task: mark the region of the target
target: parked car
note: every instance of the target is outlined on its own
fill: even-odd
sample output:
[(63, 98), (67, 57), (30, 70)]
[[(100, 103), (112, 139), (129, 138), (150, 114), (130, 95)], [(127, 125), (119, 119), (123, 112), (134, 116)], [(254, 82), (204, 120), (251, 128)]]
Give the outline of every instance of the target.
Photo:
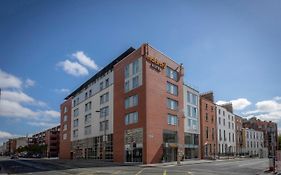
[(13, 155), (9, 158), (14, 159), (18, 159), (20, 158), (16, 155)]

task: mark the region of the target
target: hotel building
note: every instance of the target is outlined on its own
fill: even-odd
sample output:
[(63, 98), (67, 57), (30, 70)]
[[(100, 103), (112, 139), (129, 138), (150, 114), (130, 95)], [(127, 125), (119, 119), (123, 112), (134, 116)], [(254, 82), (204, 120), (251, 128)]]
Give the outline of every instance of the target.
[(106, 66), (91, 78), (66, 97), (66, 101), (72, 97), (70, 131), (70, 138), (71, 146), (70, 151), (73, 158), (88, 158), (113, 160), (116, 162), (156, 163), (162, 161), (172, 161), (183, 158), (185, 146), (184, 141), (184, 123), (185, 117), (183, 113), (183, 69), (182, 65), (178, 64), (168, 57), (147, 44), (143, 44), (139, 49), (130, 48)]
[(230, 104), (226, 104), (221, 106), (219, 105), (216, 106), (217, 116), (217, 130), (218, 136), (217, 134), (218, 140), (218, 152), (220, 155), (224, 155), (235, 154), (236, 152), (236, 141), (235, 134), (236, 136), (235, 121), (235, 117), (233, 113), (232, 106), (231, 102)]
[(200, 146), (201, 158), (204, 159), (215, 158), (217, 154), (217, 123), (216, 110), (216, 106), (214, 102), (214, 97), (213, 92), (208, 92), (206, 93), (200, 94), (200, 136), (201, 148)]

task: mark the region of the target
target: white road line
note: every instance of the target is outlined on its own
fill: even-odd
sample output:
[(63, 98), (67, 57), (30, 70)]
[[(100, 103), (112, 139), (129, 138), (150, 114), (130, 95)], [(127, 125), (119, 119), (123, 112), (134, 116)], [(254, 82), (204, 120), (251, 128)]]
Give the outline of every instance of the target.
[(244, 167), (245, 166), (258, 164), (263, 162), (267, 162), (264, 160), (260, 161), (258, 161), (245, 164), (239, 165), (239, 167)]
[(147, 168), (143, 168), (143, 169), (136, 173), (135, 175), (137, 175), (141, 174), (144, 170), (145, 169)]

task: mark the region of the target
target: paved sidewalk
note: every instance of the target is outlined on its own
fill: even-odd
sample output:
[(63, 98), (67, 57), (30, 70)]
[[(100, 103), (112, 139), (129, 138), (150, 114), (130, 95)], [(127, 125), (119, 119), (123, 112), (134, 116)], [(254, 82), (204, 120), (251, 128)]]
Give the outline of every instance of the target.
[[(201, 164), (204, 163), (211, 163), (217, 160), (184, 160), (186, 161), (181, 161), (180, 164), (183, 165)], [(175, 161), (171, 162), (159, 163), (152, 164), (148, 164), (138, 165), (141, 167), (158, 167), (169, 166), (173, 165), (171, 166), (177, 165), (177, 162)]]

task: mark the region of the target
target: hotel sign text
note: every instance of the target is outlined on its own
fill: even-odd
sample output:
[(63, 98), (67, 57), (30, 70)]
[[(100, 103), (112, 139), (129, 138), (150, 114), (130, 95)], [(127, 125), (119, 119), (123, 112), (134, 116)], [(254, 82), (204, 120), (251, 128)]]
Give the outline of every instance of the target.
[(146, 59), (153, 64), (151, 64), (151, 67), (157, 70), (157, 71), (161, 71), (160, 70), (165, 68), (166, 64), (165, 62), (161, 62), (157, 59), (154, 57), (148, 57)]

